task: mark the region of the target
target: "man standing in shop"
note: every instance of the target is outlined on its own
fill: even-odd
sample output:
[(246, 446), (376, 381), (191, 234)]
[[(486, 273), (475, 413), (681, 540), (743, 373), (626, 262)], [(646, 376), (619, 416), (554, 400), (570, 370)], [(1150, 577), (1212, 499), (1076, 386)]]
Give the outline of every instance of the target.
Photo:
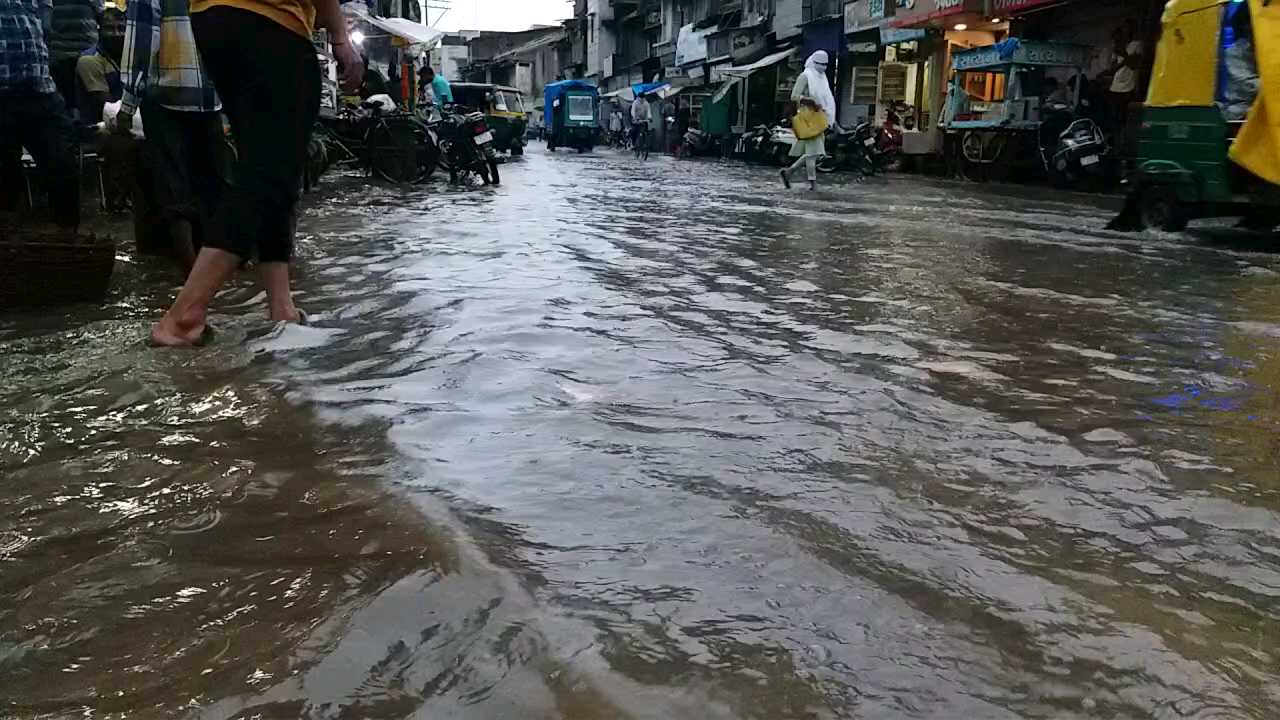
[(191, 0), (191, 24), (202, 62), (219, 94), (229, 120), (238, 153), (236, 182), (223, 197), (204, 247), (174, 304), (152, 330), (151, 341), (160, 346), (188, 346), (200, 343), (206, 334), (208, 307), (216, 293), (244, 261), (256, 255), (261, 281), (266, 290), (270, 320), (299, 323), (302, 318), (292, 299), (290, 276), (296, 210), (310, 135), (319, 111), (321, 91), (320, 69), (310, 35), (317, 24), (328, 31), (344, 90), (355, 93), (363, 80), (363, 63), (351, 44), (346, 21), (336, 0)]
[(1127, 123), (1129, 105), (1135, 100), (1144, 55), (1142, 42), (1138, 39), (1136, 24), (1130, 21), (1115, 35), (1115, 69), (1113, 79), (1109, 89), (1109, 100), (1114, 128), (1117, 133), (1124, 133)]
[(121, 67), (124, 91), (115, 131), (127, 137), (131, 132), (135, 111), (141, 106), (147, 137), (143, 147), (150, 181), (145, 187), (170, 234), (174, 252), (186, 276), (194, 265), (196, 248), (203, 243), (210, 217), (220, 197), (223, 184), (218, 160), (224, 144), (220, 102), (203, 68), (191, 29), (187, 0), (130, 0), (127, 7), (123, 57)]
[(105, 8), (103, 0), (54, 0), (51, 33), (47, 36), (51, 65), (51, 73), (67, 107), (76, 108), (78, 99), (76, 69), (81, 54), (93, 51), (99, 44), (99, 31)]
[(16, 202), (19, 189), (25, 187), (21, 159), (23, 146), (27, 148), (44, 177), (54, 221), (73, 230), (80, 222), (80, 190), (78, 172), (73, 150), (73, 131), (69, 115), (50, 73), (49, 56), (45, 38), (51, 24), (51, 0), (0, 0), (0, 206), (8, 206)]

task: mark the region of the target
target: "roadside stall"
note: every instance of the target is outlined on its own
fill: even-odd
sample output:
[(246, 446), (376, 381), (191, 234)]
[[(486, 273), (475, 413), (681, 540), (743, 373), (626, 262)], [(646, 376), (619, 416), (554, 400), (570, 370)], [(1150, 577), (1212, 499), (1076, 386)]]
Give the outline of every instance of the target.
[[(1025, 41), (1010, 38), (994, 45), (955, 52), (952, 56), (953, 75), (949, 88), (942, 124), (947, 143), (968, 174), (985, 167), (991, 175), (1004, 178), (1020, 158), (1035, 157), (1041, 144), (1040, 134), (1046, 123), (1061, 122), (1060, 118), (1075, 117), (1080, 107), (1082, 79), (1087, 58), (1086, 48), (1076, 46)], [(1069, 70), (1068, 82), (1062, 83), (1045, 72), (1053, 68)]]

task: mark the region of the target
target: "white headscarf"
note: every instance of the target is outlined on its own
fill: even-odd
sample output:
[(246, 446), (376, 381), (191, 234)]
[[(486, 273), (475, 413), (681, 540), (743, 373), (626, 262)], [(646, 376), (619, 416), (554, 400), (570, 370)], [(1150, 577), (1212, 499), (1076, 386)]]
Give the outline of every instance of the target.
[(804, 74), (807, 80), (808, 94), (825, 113), (830, 123), (835, 123), (836, 109), (834, 98), (826, 72), (829, 62), (827, 51), (817, 50), (806, 60)]

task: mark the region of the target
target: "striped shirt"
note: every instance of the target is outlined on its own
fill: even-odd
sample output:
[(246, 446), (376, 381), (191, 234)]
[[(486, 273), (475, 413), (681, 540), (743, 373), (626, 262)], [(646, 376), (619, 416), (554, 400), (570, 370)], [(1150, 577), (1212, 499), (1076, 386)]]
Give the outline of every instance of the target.
[(96, 47), (99, 41), (99, 19), (104, 11), (104, 0), (53, 0), (52, 29), (48, 42), (51, 59), (56, 62), (74, 59), (86, 50)]
[(51, 7), (51, 0), (0, 0), (0, 92), (15, 90), (44, 94), (57, 92), (49, 70), (49, 58), (41, 22), (41, 14)]
[(134, 112), (144, 95), (158, 104), (171, 110), (205, 112), (218, 111), (221, 106), (212, 84), (202, 66), (191, 27), (187, 0), (130, 0), (127, 7), (125, 36), (121, 72), (124, 88), (121, 111), (130, 114)]

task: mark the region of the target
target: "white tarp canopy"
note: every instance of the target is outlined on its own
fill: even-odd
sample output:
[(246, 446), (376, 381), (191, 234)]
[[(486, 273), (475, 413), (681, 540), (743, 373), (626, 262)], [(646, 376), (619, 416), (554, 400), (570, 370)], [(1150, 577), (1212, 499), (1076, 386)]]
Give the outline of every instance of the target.
[(375, 17), (370, 15), (367, 9), (363, 4), (353, 2), (342, 5), (344, 14), (355, 17), (382, 31), (411, 45), (436, 45), (444, 33), (408, 19), (402, 18)]
[(788, 49), (767, 56), (757, 61), (747, 65), (731, 67), (724, 70), (723, 74), (727, 76), (742, 78), (749, 77), (753, 72), (776, 64), (790, 57), (795, 53), (795, 49)]
[(624, 88), (600, 95), (601, 99), (617, 99), (628, 103), (634, 101), (634, 94), (630, 87)]

